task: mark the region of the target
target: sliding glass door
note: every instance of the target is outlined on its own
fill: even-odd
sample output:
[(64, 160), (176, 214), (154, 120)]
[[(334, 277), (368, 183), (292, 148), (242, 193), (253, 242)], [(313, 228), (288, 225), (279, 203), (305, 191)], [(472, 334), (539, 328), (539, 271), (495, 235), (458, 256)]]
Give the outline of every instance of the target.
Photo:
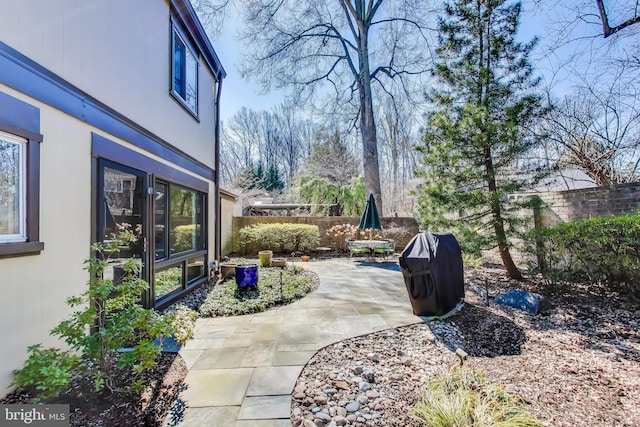
[[(134, 233), (135, 239), (126, 247), (121, 247), (117, 253), (109, 255), (109, 265), (105, 273), (108, 277), (112, 277), (117, 280), (123, 273), (121, 266), (127, 258), (133, 258), (140, 262), (142, 278), (148, 281), (147, 241), (146, 234), (148, 223), (146, 219), (147, 181), (147, 175), (143, 172), (107, 161), (99, 161), (98, 226), (98, 241), (105, 242), (112, 240), (117, 233), (124, 230), (129, 230)], [(143, 299), (148, 302), (149, 295), (143, 295)]]
[(142, 278), (149, 283), (149, 290), (142, 295), (142, 302), (145, 307), (163, 308), (208, 279), (207, 210), (209, 183), (114, 144), (97, 138), (93, 149), (100, 153), (95, 162), (95, 208), (95, 241), (108, 243), (120, 230), (129, 229), (135, 234), (135, 241), (111, 257), (107, 274), (116, 279), (122, 274), (121, 264), (129, 257), (141, 262)]

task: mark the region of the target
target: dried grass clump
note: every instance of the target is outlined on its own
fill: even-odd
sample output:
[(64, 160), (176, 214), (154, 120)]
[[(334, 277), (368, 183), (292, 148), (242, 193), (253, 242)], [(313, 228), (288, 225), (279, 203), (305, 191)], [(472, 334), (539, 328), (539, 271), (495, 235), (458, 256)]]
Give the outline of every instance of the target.
[(502, 386), (494, 384), (488, 384), (486, 378), (479, 372), (466, 368), (456, 368), (448, 373), (438, 376), (431, 381), (418, 402), (413, 408), (412, 415), (416, 419), (431, 427), (492, 427), (496, 426), (507, 427), (543, 427), (542, 423), (528, 413), (521, 398), (514, 394), (507, 392)]

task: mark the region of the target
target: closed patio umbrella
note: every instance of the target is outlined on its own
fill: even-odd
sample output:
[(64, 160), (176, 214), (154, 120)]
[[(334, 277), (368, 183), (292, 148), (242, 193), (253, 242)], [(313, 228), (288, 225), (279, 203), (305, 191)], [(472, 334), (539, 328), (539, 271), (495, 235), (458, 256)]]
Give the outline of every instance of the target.
[[(360, 221), (359, 225), (359, 229), (362, 230), (368, 229), (372, 230), (373, 229), (380, 230), (382, 229), (377, 208), (376, 206), (374, 197), (372, 193), (370, 193), (365, 209)], [(369, 237), (371, 240), (371, 231)]]

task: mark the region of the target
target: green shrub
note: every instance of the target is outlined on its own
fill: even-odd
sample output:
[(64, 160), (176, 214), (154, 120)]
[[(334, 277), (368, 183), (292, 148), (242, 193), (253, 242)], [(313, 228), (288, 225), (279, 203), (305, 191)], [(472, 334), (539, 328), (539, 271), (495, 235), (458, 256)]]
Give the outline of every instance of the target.
[(485, 377), (479, 372), (466, 368), (457, 368), (446, 374), (435, 377), (430, 383), (420, 399), (413, 408), (412, 413), (413, 417), (429, 427), (449, 427), (453, 426), (484, 427), (498, 426), (509, 427), (543, 427), (542, 423), (528, 413), (524, 406), (524, 402), (516, 395), (509, 393), (501, 386), (487, 383)]
[(640, 288), (640, 213), (610, 217), (599, 217), (563, 223), (531, 233), (528, 237), (530, 252), (536, 254), (541, 272), (548, 281), (555, 284), (585, 281), (605, 284), (612, 290), (630, 292), (638, 292)]
[(188, 224), (186, 225), (180, 225), (175, 227), (174, 235), (171, 237), (175, 239), (173, 242), (172, 247), (172, 251), (175, 253), (191, 250), (195, 248), (195, 242), (197, 235), (200, 231), (200, 225), (192, 224)]
[[(110, 260), (114, 255), (136, 243), (137, 238), (129, 229), (124, 228), (106, 244), (96, 243), (91, 248), (95, 255), (84, 262), (90, 275), (88, 288), (82, 295), (68, 298), (66, 303), (77, 310), (51, 330), (52, 335), (58, 336), (92, 368), (89, 374), (97, 391), (107, 388), (112, 391), (119, 391), (122, 387), (139, 391), (143, 386), (143, 373), (154, 366), (161, 349), (153, 340), (174, 336), (180, 343), (189, 338), (193, 332), (195, 312), (182, 309), (162, 316), (153, 310), (142, 308), (139, 297), (148, 289), (148, 284), (140, 278), (141, 263), (137, 258)], [(39, 397), (50, 397), (64, 389), (75, 369), (79, 369), (79, 358), (56, 349), (42, 349), (38, 345), (30, 347), (30, 355), (23, 368), (15, 373), (14, 384), (25, 387), (34, 387), (40, 392)], [(126, 384), (117, 384), (118, 369), (129, 368), (131, 373)], [(119, 266), (114, 272), (123, 272), (112, 277), (104, 272), (115, 263)], [(120, 353), (121, 349), (129, 346), (132, 350)], [(41, 375), (50, 371), (51, 378)]]
[(271, 250), (277, 253), (304, 252), (309, 251), (318, 246), (320, 237), (318, 226), (305, 224), (275, 223), (272, 224), (267, 223), (263, 224), (255, 224), (248, 226), (242, 228), (239, 232), (242, 247), (238, 248), (240, 252), (245, 253), (260, 250)]
[(34, 385), (39, 399), (46, 399), (54, 396), (61, 390), (68, 386), (72, 375), (73, 368), (79, 359), (77, 356), (61, 350), (52, 348), (42, 349), (40, 344), (28, 346), (29, 357), (25, 362), (22, 369), (15, 371), (11, 385), (24, 387)]

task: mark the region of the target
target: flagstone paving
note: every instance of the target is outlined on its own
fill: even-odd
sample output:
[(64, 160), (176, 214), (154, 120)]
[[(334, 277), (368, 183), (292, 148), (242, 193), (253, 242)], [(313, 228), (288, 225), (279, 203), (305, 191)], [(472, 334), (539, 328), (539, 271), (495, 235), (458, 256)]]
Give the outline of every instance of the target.
[(233, 427), (290, 427), (291, 394), (298, 376), (310, 358), (322, 347), (349, 338), (385, 329), (421, 322), (420, 318), (413, 315), (401, 273), (393, 268), (393, 262), (361, 264), (348, 259), (330, 259), (305, 263), (304, 267), (317, 273), (320, 279), (319, 289), (304, 298), (289, 305), (256, 314), (222, 318), (198, 319), (195, 336), (179, 351), (190, 371), (185, 379), (186, 387), (181, 396), (186, 405), (183, 416), (175, 425), (182, 427), (216, 426)]

